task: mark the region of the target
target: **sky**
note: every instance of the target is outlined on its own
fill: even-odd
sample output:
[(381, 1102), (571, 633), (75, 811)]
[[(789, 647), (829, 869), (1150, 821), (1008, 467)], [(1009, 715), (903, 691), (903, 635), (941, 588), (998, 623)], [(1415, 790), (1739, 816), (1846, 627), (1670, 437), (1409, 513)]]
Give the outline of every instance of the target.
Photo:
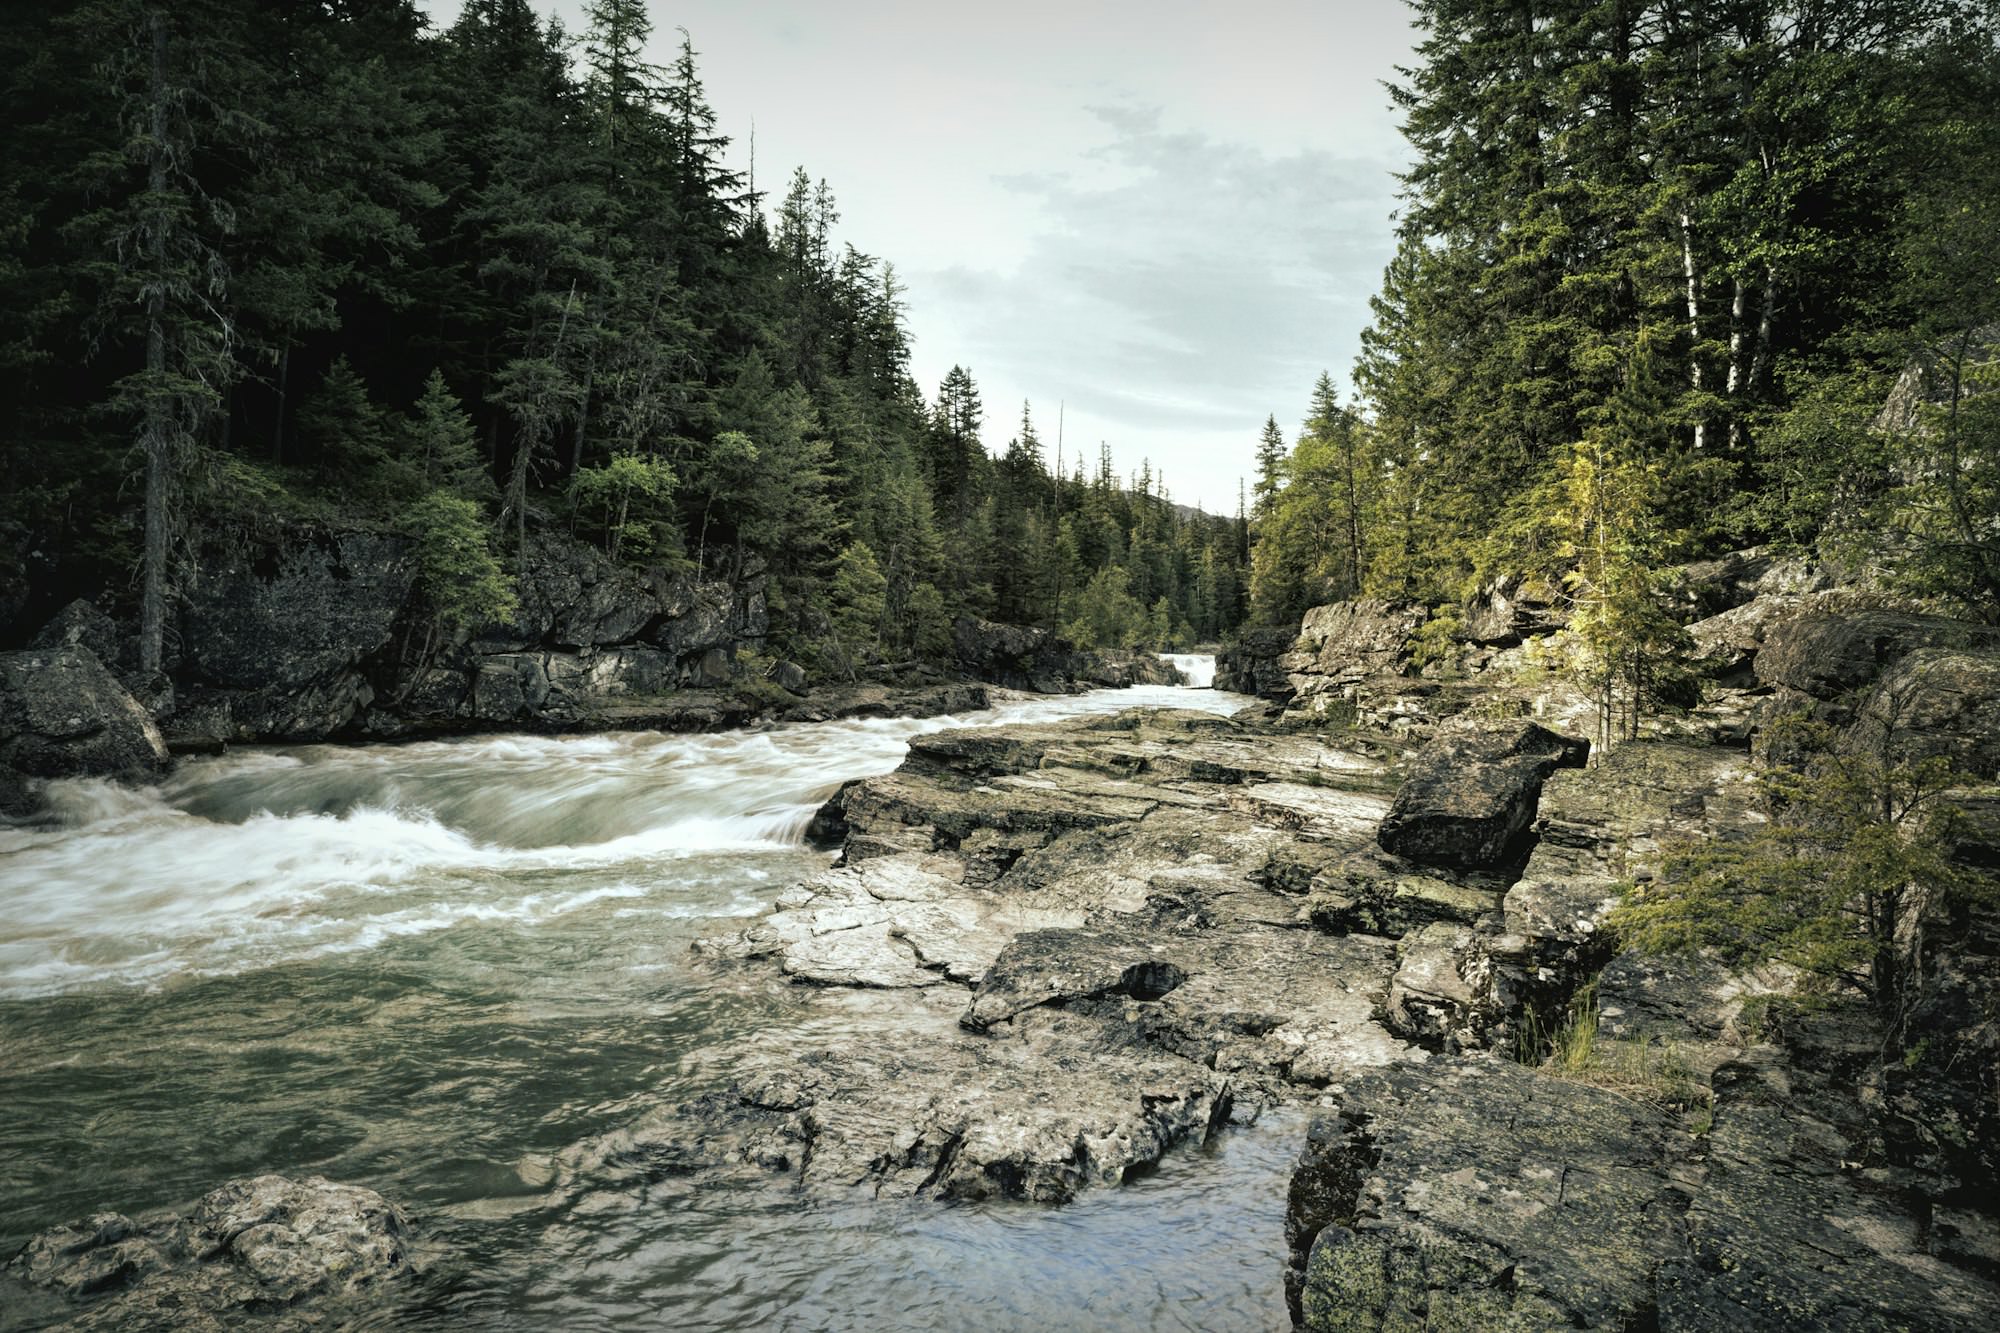
[[(841, 216), (835, 239), (893, 263), (906, 291), (914, 375), (930, 397), (954, 363), (972, 372), (986, 409), (984, 440), (997, 453), (1016, 432), (1026, 399), (1046, 450), (1094, 460), (1103, 441), (1127, 475), (1148, 458), (1177, 501), (1232, 514), (1267, 414), (1295, 440), (1316, 377), (1327, 370), (1343, 393), (1391, 246), (1396, 172), (1408, 161), (1382, 83), (1411, 62), (1412, 28), (1401, 0), (1268, 0), (958, 4), (899, 0), (652, 0), (654, 58), (666, 64), (687, 28), (736, 168), (748, 169), (754, 128), (756, 183), (774, 209), (796, 165), (829, 184)], [(578, 34), (584, 0), (538, 0)], [(427, 0), (435, 23), (449, 24), (460, 0)]]

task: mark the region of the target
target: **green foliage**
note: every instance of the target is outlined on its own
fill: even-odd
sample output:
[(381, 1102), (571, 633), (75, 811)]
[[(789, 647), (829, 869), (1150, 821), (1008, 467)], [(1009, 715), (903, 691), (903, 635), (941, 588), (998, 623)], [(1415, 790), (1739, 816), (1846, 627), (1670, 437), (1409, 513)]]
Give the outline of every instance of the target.
[(1431, 615), (1412, 634), (1410, 642), (1410, 659), (1419, 669), (1440, 667), (1454, 660), (1464, 640), (1465, 626), (1461, 607), (1456, 603), (1447, 603), (1434, 608)]
[(1607, 748), (1615, 738), (1636, 739), (1642, 716), (1664, 704), (1683, 702), (1692, 673), (1687, 664), (1693, 645), (1666, 606), (1665, 538), (1659, 521), (1658, 474), (1602, 428), (1571, 449), (1564, 467), (1554, 520), (1560, 537), (1555, 554), (1570, 565), (1562, 581), (1571, 608), (1570, 622), (1556, 644), (1567, 669), (1597, 704), (1599, 748)]
[(1713, 1122), (1713, 1093), (1676, 1043), (1658, 1041), (1642, 1036), (1608, 1040), (1601, 1031), (1601, 1015), (1594, 981), (1582, 987), (1551, 1023), (1532, 1005), (1525, 1009), (1517, 1036), (1516, 1058), (1562, 1080), (1599, 1087), (1688, 1112), (1688, 1129), (1696, 1137), (1708, 1132)]
[(403, 515), (403, 525), (416, 538), (417, 591), (427, 611), (432, 634), (451, 639), (480, 625), (505, 623), (517, 612), (517, 598), (513, 583), (502, 570), (491, 546), (490, 530), (477, 503), (444, 490), (433, 490), (410, 506)]
[(297, 430), (322, 485), (341, 487), (349, 500), (370, 504), (385, 503), (406, 492), (411, 481), (395, 447), (399, 425), (373, 401), (364, 382), (344, 355), (334, 361), (318, 387), (308, 397), (298, 413)]
[(1793, 718), (1774, 739), (1800, 753), (1798, 766), (1770, 768), (1760, 775), (1768, 818), (1742, 837), (1695, 844), (1673, 854), (1657, 882), (1633, 887), (1611, 922), (1629, 947), (1650, 951), (1711, 949), (1730, 962), (1758, 964), (1774, 960), (1799, 969), (1807, 993), (1859, 992), (1873, 1000), (1895, 1034), (1925, 978), (1921, 923), (1927, 916), (1971, 899), (1995, 897), (1993, 880), (1954, 862), (1949, 852), (1960, 816), (1949, 795), (1963, 780), (1942, 757), (1904, 757), (1892, 726), (1872, 752), (1836, 746), (1834, 734), (1823, 725)]
[(880, 646), (888, 583), (873, 552), (865, 542), (856, 542), (843, 550), (836, 564), (829, 587), (833, 629), (839, 646), (851, 665), (873, 652)]
[(1996, 329), (1966, 330), (1940, 348), (1933, 349), (1898, 388), (1910, 395), (1905, 416), (1889, 440), (1897, 463), (1893, 481), (1874, 510), (1903, 548), (1898, 577), (1904, 588), (1946, 602), (1970, 617), (2000, 624), (2000, 351), (1993, 340)]
[(1397, 241), (1356, 371), (1368, 419), (1373, 493), (1365, 535), (1367, 592), (1433, 603), (1459, 599), (1491, 573), (1562, 573), (1548, 510), (1573, 481), (1575, 443), (1607, 436), (1617, 463), (1646, 471), (1662, 557), (1680, 558), (1760, 541), (1812, 542), (1829, 523), (1929, 564), (1916, 582), (1939, 595), (1987, 586), (1993, 534), (1970, 516), (1993, 512), (1980, 463), (1996, 455), (1975, 419), (1961, 436), (1939, 424), (1905, 436), (1900, 459), (1864, 429), (1907, 347), (1937, 348), (2000, 319), (1992, 230), (2000, 79), (1990, 7), (1948, 0), (1872, 5), (1840, 24), (1789, 23), (1770, 7), (1725, 12), (1645, 3), (1536, 11), (1447, 0), (1418, 0), (1419, 57), (1393, 91), (1412, 150)]
[(671, 504), (677, 480), (673, 469), (664, 459), (628, 453), (615, 455), (603, 465), (580, 468), (571, 479), (570, 492), (578, 510), (597, 514), (606, 554), (613, 560), (626, 559), (642, 562), (679, 545), (673, 532)]
[(437, 369), (431, 373), (405, 427), (402, 454), (423, 487), (482, 501), (497, 498), (497, 491), (478, 452), (473, 424)]

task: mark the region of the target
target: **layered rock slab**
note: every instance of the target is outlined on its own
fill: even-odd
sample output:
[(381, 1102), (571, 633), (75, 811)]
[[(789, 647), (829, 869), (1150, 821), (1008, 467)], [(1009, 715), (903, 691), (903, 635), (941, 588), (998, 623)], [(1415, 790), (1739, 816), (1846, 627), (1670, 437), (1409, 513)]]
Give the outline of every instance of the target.
[[(1296, 1089), (1319, 1087), (1351, 1070), (1421, 1056), (1376, 1023), (1391, 965), (1390, 940), (1313, 930), (1304, 901), (1271, 883), (1270, 866), (1301, 845), (1333, 858), (1366, 849), (1387, 803), (1383, 759), (1337, 751), (1310, 737), (1271, 738), (1208, 714), (1134, 709), (1113, 719), (942, 733), (919, 739), (898, 773), (847, 785), (819, 821), (843, 841), (842, 863), (787, 893), (764, 922), (702, 950), (816, 985), (813, 1012), (869, 1015), (865, 1040), (848, 1023), (791, 1052), (723, 1055), (742, 1092), (703, 1099), (648, 1123), (639, 1159), (717, 1170), (759, 1170), (796, 1188), (1059, 1199), (1122, 1174)], [(800, 1095), (765, 1095), (775, 1081)]]

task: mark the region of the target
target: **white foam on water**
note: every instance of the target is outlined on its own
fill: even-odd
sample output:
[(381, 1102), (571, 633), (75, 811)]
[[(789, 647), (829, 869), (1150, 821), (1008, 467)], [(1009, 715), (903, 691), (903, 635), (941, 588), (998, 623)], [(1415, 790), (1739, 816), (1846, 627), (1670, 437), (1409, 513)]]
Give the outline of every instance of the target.
[(1185, 687), (1199, 689), (1213, 689), (1215, 670), (1215, 657), (1211, 654), (1159, 654), (1163, 659), (1179, 670), (1183, 677)]
[(479, 923), (529, 927), (573, 912), (662, 910), (683, 918), (741, 915), (762, 901), (745, 899), (760, 857), (796, 853), (816, 808), (843, 780), (892, 772), (913, 736), (957, 726), (1036, 722), (1151, 705), (1234, 711), (1244, 700), (1228, 695), (1147, 686), (1075, 696), (1023, 698), (975, 714), (927, 719), (864, 719), (695, 736), (625, 732), (575, 737), (506, 735), (390, 746), (302, 746), (188, 760), (156, 788), (131, 788), (93, 779), (51, 783), (54, 825), (0, 828), (0, 997), (38, 995), (102, 984), (145, 985), (378, 946), (399, 938)]

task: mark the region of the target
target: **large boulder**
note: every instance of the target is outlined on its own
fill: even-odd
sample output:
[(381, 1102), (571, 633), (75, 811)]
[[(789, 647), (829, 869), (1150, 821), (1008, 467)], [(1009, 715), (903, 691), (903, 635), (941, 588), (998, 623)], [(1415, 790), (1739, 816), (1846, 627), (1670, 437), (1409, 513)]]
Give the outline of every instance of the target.
[(1514, 576), (1492, 582), (1470, 600), (1464, 611), (1463, 633), (1467, 642), (1480, 646), (1503, 647), (1518, 645), (1528, 637), (1550, 633), (1563, 627), (1568, 622), (1553, 590), (1543, 582)]
[(1352, 1077), (1339, 1093), (1337, 1114), (1315, 1122), (1293, 1180), (1286, 1226), (1295, 1319), (1313, 1333), (1432, 1329), (1958, 1329), (1991, 1326), (2000, 1293), (1959, 1257), (1970, 1234), (1991, 1223), (1977, 1207), (1926, 1208), (1885, 1181), (1857, 1134), (1846, 1067), (1828, 1081), (1802, 1060), (1836, 1056), (1759, 1047), (1716, 1069), (1705, 1126), (1691, 1138), (1673, 1097), (1563, 1079), (1496, 1057), (1433, 1062)]
[(1863, 705), (1845, 741), (1850, 747), (1896, 759), (1943, 755), (1958, 769), (1985, 780), (2000, 778), (2000, 648), (1925, 648), (1913, 650), (1887, 669)]
[(661, 615), (660, 599), (647, 581), (635, 572), (615, 564), (596, 548), (556, 534), (541, 534), (530, 541), (525, 568), (518, 580), (519, 604), (512, 625), (491, 628), (480, 636), (494, 648), (547, 646), (580, 649), (632, 641)]
[(161, 773), (168, 765), (168, 751), (152, 718), (86, 647), (72, 646), (0, 654), (0, 812), (17, 816), (31, 813), (40, 803), (28, 790), (26, 780), (88, 776), (141, 780)]
[(1757, 599), (1795, 599), (1832, 588), (1837, 582), (1832, 572), (1803, 555), (1780, 555), (1768, 547), (1752, 547), (1680, 567), (1675, 573), (1669, 590), (1693, 618), (1714, 616), (1745, 605)]
[(92, 603), (80, 599), (67, 604), (40, 630), (30, 644), (31, 648), (52, 649), (75, 646), (87, 649), (107, 668), (123, 676), (136, 670), (137, 658), (134, 639), (108, 614)]
[(978, 679), (1003, 686), (1048, 694), (1076, 694), (1093, 687), (1124, 687), (1136, 684), (1172, 684), (1180, 680), (1177, 670), (1154, 654), (1083, 651), (1046, 629), (995, 623), (972, 617), (961, 617), (953, 627), (954, 652), (961, 667)]
[(1412, 860), (1466, 869), (1501, 866), (1519, 853), (1522, 836), (1534, 819), (1543, 781), (1558, 767), (1581, 767), (1588, 755), (1589, 744), (1526, 722), (1499, 729), (1440, 736), (1411, 759), (1407, 775), (1377, 834), (1383, 849)]
[(0, 1272), (0, 1285), (12, 1288), (23, 1312), (54, 1319), (69, 1316), (81, 1327), (129, 1329), (221, 1329), (264, 1314), (283, 1312), (287, 1322), (317, 1322), (326, 1316), (308, 1304), (350, 1299), (413, 1273), (410, 1225), (402, 1211), (371, 1190), (314, 1178), (299, 1180), (269, 1175), (233, 1181), (203, 1197), (190, 1213), (146, 1224), (109, 1212), (38, 1234)]
[(197, 684), (252, 691), (293, 691), (324, 684), (387, 648), (413, 587), (414, 567), (407, 540), (386, 534), (355, 532), (289, 546), (271, 558), (269, 568), (246, 557), (212, 560), (192, 583), (182, 621), (187, 672)]
[(980, 679), (1013, 688), (1040, 689), (1048, 682), (1051, 656), (1060, 652), (1055, 635), (1045, 629), (996, 623), (973, 617), (961, 617), (954, 623), (953, 646), (959, 664)]
[(1429, 616), (1423, 607), (1368, 599), (1324, 605), (1307, 610), (1292, 650), (1279, 659), (1295, 694), (1302, 702), (1323, 694), (1341, 695), (1370, 677), (1400, 674), (1409, 662), (1410, 638)]
[(1650, 1274), (1680, 1250), (1680, 1198), (1657, 1160), (1667, 1116), (1618, 1093), (1556, 1082), (1508, 1060), (1489, 1058), (1398, 1068), (1351, 1081), (1337, 1115), (1316, 1120), (1292, 1182), (1285, 1230), (1292, 1255), (1286, 1283), (1295, 1318), (1307, 1330), (1638, 1328), (1652, 1296)]
[[(671, 580), (663, 595), (664, 617), (648, 635), (648, 642), (679, 658), (698, 657), (711, 649), (728, 645), (739, 620), (751, 619), (738, 609), (731, 584), (684, 575)], [(758, 612), (762, 614), (762, 594), (758, 594)]]

